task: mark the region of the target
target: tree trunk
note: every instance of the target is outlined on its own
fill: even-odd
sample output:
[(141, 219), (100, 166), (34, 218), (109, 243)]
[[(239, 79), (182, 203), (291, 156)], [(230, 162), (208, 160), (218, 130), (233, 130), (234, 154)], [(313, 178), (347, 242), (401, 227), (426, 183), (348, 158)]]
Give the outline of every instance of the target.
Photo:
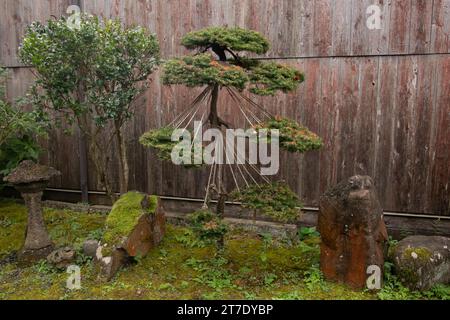
[(119, 172), (119, 176), (120, 194), (124, 194), (128, 191), (129, 175), (129, 168), (125, 140), (122, 133), (120, 124), (117, 120), (114, 124), (115, 126), (115, 132), (119, 153), (119, 166), (120, 164)]
[[(219, 219), (224, 219), (224, 210), (225, 206), (226, 194), (224, 189), (223, 182), (224, 174), (223, 165), (218, 164), (217, 173), (216, 190), (218, 194), (218, 201), (216, 209), (216, 213)], [(211, 95), (210, 112), (210, 121), (212, 127), (221, 130), (221, 124), (219, 118), (217, 109), (217, 105), (219, 93), (219, 85), (215, 84), (212, 91)], [(222, 251), (224, 248), (224, 237), (223, 235), (218, 239), (217, 243), (219, 251)]]
[[(79, 134), (78, 140), (79, 138), (79, 143), (78, 147), (79, 153), (79, 161), (80, 171), (79, 169), (80, 177), (81, 201), (84, 203), (88, 203), (89, 199), (88, 198), (88, 165), (87, 156), (88, 158), (86, 142), (87, 138), (86, 133), (81, 127), (79, 122), (78, 124)], [(77, 91), (79, 101), (85, 103), (86, 99), (84, 86), (80, 84), (78, 88), (78, 93)], [(84, 125), (87, 125), (87, 114), (82, 114)]]
[(112, 205), (118, 199), (115, 193), (111, 182), (108, 173), (108, 167), (109, 163), (108, 152), (107, 148), (105, 149), (98, 145), (94, 136), (89, 139), (89, 149), (90, 157), (93, 162), (97, 172), (97, 174), (100, 179), (101, 184), (105, 189), (107, 195), (110, 199)]

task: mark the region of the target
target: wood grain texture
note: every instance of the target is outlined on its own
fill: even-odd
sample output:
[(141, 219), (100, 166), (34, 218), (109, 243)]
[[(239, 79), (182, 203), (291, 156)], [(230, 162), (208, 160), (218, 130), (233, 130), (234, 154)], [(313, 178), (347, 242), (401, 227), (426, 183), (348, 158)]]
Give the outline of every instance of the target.
[[(34, 20), (42, 21), (64, 15), (69, 4), (78, 4), (87, 12), (107, 18), (119, 18), (127, 25), (139, 24), (158, 34), (163, 58), (188, 53), (180, 44), (183, 33), (211, 25), (242, 26), (260, 31), (273, 43), (267, 57), (299, 57), (281, 62), (297, 67), (305, 72), (306, 80), (297, 91), (287, 95), (254, 99), (274, 113), (294, 118), (321, 135), (324, 141), (324, 149), (300, 156), (282, 152), (280, 173), (276, 177), (286, 180), (308, 205), (317, 205), (318, 198), (328, 187), (354, 174), (368, 174), (374, 177), (379, 195), (385, 210), (431, 213), (449, 215), (450, 145), (450, 58), (449, 54), (450, 0), (377, 0), (373, 1), (363, 0), (166, 0), (38, 0), (5, 0), (0, 2), (0, 62), (11, 68), (8, 86), (8, 99), (23, 95), (33, 79), (29, 70), (21, 65), (17, 57), (17, 49), (26, 26)], [(144, 149), (136, 139), (147, 130), (169, 123), (200, 91), (176, 86), (166, 87), (161, 85), (158, 72), (153, 75), (150, 89), (135, 102), (136, 115), (127, 126), (127, 138), (130, 157), (130, 188), (165, 195), (203, 198), (209, 169), (186, 170), (160, 161), (152, 150)], [(77, 139), (53, 130), (49, 136), (51, 143), (43, 140), (42, 162), (55, 166), (64, 173), (61, 179), (52, 181), (52, 187), (74, 189), (79, 188)], [(238, 126), (245, 124), (231, 99), (222, 93), (220, 111), (226, 120)], [(366, 7), (375, 3), (381, 7), (382, 30), (369, 30), (366, 26)], [(92, 163), (89, 168), (89, 189), (99, 190)], [(234, 183), (227, 169), (227, 185), (230, 189)], [(117, 172), (118, 164), (112, 163), (111, 169)]]

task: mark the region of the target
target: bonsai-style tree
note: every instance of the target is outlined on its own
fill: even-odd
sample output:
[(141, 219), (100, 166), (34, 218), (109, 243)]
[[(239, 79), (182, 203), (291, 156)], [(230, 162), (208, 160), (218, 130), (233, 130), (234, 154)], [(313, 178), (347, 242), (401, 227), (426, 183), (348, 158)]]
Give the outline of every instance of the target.
[(32, 66), (37, 80), (31, 92), (33, 106), (42, 118), (57, 124), (66, 123), (70, 125), (76, 124), (87, 139), (89, 155), (95, 166), (98, 177), (112, 201), (116, 199), (110, 170), (111, 148), (115, 143), (117, 147), (120, 167), (120, 192), (125, 193), (128, 187), (129, 173), (128, 160), (124, 135), (124, 125), (134, 114), (133, 101), (148, 87), (149, 77), (159, 62), (159, 46), (156, 36), (141, 27), (124, 28), (118, 19), (101, 21), (96, 17), (81, 15), (79, 27), (74, 27), (63, 18), (49, 21), (47, 25), (36, 22), (28, 27), (20, 51), (20, 57), (24, 63)]
[[(269, 48), (269, 42), (259, 33), (241, 28), (211, 27), (186, 34), (182, 39), (182, 44), (189, 49), (198, 50), (195, 54), (169, 60), (164, 65), (163, 83), (167, 85), (184, 85), (190, 87), (204, 87), (203, 91), (186, 111), (179, 115), (170, 125), (147, 132), (141, 138), (141, 144), (155, 148), (162, 159), (170, 159), (170, 152), (176, 142), (170, 140), (174, 129), (182, 127), (186, 128), (198, 112), (200, 103), (209, 101), (206, 112), (208, 114), (204, 125), (221, 130), (232, 127), (219, 115), (218, 100), (220, 91), (224, 89), (235, 103), (236, 112), (241, 112), (248, 123), (255, 131), (262, 129), (280, 129), (280, 147), (292, 152), (303, 152), (321, 147), (321, 139), (293, 120), (274, 116), (241, 92), (247, 90), (254, 95), (273, 95), (279, 91), (286, 93), (294, 91), (304, 79), (303, 74), (294, 68), (273, 62), (266, 62), (246, 57), (244, 53), (265, 54)], [(232, 194), (233, 198), (242, 201), (244, 205), (261, 213), (285, 220), (297, 217), (301, 204), (295, 194), (282, 182), (272, 183), (264, 176), (265, 184), (258, 184), (252, 173), (253, 166), (246, 163), (244, 169), (233, 171), (232, 166), (228, 166), (237, 188)], [(223, 237), (226, 230), (223, 225), (224, 208), (226, 199), (230, 195), (224, 184), (224, 166), (214, 163), (211, 168), (208, 184), (206, 190), (204, 209), (193, 215), (194, 226), (202, 236), (215, 236), (218, 240), (219, 249), (223, 247)], [(214, 193), (218, 202), (215, 215), (209, 209), (209, 201)], [(240, 188), (236, 176), (240, 173), (245, 184), (244, 188)]]

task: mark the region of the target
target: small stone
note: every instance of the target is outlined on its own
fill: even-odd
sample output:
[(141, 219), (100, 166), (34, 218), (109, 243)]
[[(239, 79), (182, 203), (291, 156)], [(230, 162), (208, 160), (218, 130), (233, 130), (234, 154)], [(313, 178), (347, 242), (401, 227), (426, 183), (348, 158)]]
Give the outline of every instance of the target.
[(75, 259), (76, 255), (76, 251), (69, 247), (64, 247), (53, 251), (47, 257), (47, 261), (54, 266), (59, 269), (64, 269), (71, 265)]
[(84, 255), (89, 256), (95, 258), (96, 256), (97, 249), (99, 246), (99, 241), (95, 240), (86, 240), (83, 244), (83, 251)]
[(413, 259), (417, 259), (418, 257), (417, 253), (413, 252), (412, 251), (411, 256)]

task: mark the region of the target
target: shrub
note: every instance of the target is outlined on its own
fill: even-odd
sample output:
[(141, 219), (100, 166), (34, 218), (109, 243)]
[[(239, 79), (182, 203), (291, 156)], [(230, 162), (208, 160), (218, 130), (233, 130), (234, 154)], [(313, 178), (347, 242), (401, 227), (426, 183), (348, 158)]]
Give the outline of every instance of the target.
[(155, 69), (159, 62), (159, 46), (155, 35), (149, 33), (145, 28), (140, 27), (124, 28), (119, 20), (109, 20), (101, 21), (96, 17), (82, 15), (79, 29), (70, 27), (64, 18), (48, 21), (47, 25), (36, 22), (28, 27), (19, 52), (22, 62), (32, 66), (36, 72), (37, 80), (31, 92), (33, 107), (42, 119), (58, 125), (65, 122), (70, 125), (76, 123), (88, 141), (89, 154), (101, 181), (111, 199), (115, 200), (111, 174), (109, 170), (111, 158), (111, 146), (117, 145), (120, 168), (119, 173), (121, 194), (127, 191), (129, 174), (127, 149), (124, 134), (124, 125), (131, 118), (135, 111), (132, 103), (149, 85), (149, 76)]

